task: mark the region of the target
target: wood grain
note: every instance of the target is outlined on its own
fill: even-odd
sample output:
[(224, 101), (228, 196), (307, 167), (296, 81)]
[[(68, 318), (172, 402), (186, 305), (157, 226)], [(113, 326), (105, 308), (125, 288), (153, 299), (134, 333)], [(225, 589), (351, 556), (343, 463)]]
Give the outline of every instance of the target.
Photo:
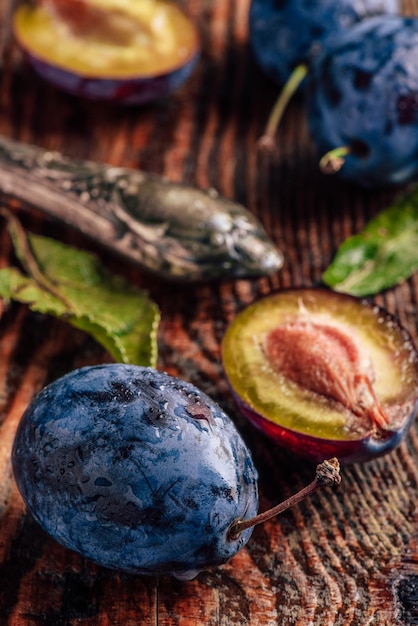
[[(24, 62), (15, 46), (9, 46), (0, 76), (0, 133), (68, 154), (141, 169), (218, 190), (244, 204), (262, 220), (270, 236), (282, 249), (287, 260), (282, 271), (270, 278), (178, 287), (153, 279), (36, 212), (15, 207), (27, 227), (98, 253), (106, 266), (146, 289), (161, 308), (158, 367), (200, 386), (230, 413), (251, 449), (260, 474), (261, 508), (267, 508), (312, 480), (313, 466), (276, 447), (244, 420), (233, 403), (220, 364), (220, 344), (227, 325), (243, 306), (273, 289), (293, 285), (316, 285), (340, 243), (396, 197), (397, 189), (369, 192), (319, 176), (317, 159), (308, 136), (302, 99), (296, 98), (287, 111), (278, 140), (277, 158), (268, 160), (257, 152), (256, 145), (277, 90), (255, 65), (247, 41), (248, 0), (183, 0), (180, 4), (196, 22), (201, 33), (202, 57), (193, 78), (170, 98), (143, 108), (124, 109), (73, 98), (42, 82)], [(371, 463), (343, 468), (343, 483), (336, 490), (324, 490), (293, 510), (255, 530), (247, 547), (227, 564), (187, 582), (122, 575), (107, 571), (60, 547), (39, 528), (25, 510), (10, 473), (10, 449), (18, 419), (36, 391), (51, 380), (77, 366), (108, 361), (110, 357), (88, 337), (63, 323), (30, 312), (22, 305), (0, 305), (0, 625), (11, 626), (276, 626), (323, 626), (418, 625), (418, 433), (416, 423), (399, 450)], [(418, 280), (416, 276), (375, 300), (399, 316), (415, 339), (417, 335)], [(0, 244), (0, 267), (12, 261), (10, 241), (2, 224)]]

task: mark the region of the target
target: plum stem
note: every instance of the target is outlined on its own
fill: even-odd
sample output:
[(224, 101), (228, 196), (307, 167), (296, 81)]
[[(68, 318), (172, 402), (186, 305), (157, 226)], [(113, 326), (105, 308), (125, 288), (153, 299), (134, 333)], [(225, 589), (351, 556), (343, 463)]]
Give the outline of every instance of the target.
[(238, 520), (233, 523), (229, 531), (229, 539), (234, 540), (245, 530), (265, 522), (278, 515), (299, 503), (319, 488), (325, 486), (336, 486), (341, 482), (340, 467), (338, 459), (332, 458), (317, 465), (315, 478), (311, 483), (302, 489), (274, 507), (252, 518), (242, 520)]
[(325, 174), (333, 174), (341, 170), (345, 162), (346, 156), (352, 152), (349, 146), (340, 146), (331, 150), (322, 156), (319, 163), (320, 170)]
[(263, 135), (259, 139), (258, 144), (260, 148), (271, 151), (274, 146), (274, 139), (281, 120), (290, 100), (306, 76), (309, 68), (305, 64), (301, 64), (295, 67), (280, 93), (269, 116)]

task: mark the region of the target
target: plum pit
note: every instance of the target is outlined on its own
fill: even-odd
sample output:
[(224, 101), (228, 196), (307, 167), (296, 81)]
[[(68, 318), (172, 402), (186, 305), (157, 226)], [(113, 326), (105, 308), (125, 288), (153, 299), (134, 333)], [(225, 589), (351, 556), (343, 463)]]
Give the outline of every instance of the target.
[(377, 397), (373, 387), (374, 371), (368, 355), (349, 334), (336, 326), (329, 324), (320, 324), (295, 317), (286, 323), (280, 325), (268, 333), (266, 340), (266, 355), (272, 367), (303, 388), (335, 400), (361, 419), (370, 420), (372, 424), (379, 428), (386, 428), (389, 421)]

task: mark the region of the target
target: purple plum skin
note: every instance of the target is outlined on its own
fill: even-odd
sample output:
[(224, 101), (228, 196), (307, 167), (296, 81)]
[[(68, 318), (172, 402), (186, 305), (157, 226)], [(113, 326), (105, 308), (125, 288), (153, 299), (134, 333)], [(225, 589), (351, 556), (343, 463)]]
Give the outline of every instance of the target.
[(388, 430), (384, 435), (378, 436), (372, 432), (360, 439), (354, 440), (339, 440), (325, 439), (290, 430), (269, 420), (255, 411), (232, 390), (236, 402), (242, 413), (253, 425), (281, 447), (290, 452), (314, 462), (321, 462), (332, 457), (337, 457), (342, 464), (364, 463), (382, 456), (396, 449), (405, 438), (418, 415), (418, 401), (414, 406), (399, 430)]
[(150, 575), (173, 575), (181, 579), (193, 578), (200, 570), (224, 563), (246, 544), (251, 534), (251, 529), (232, 540), (227, 534), (234, 520), (256, 516), (258, 506), (257, 473), (248, 450), (232, 422), (216, 403), (194, 386), (155, 369), (119, 364), (82, 367), (66, 375), (44, 388), (25, 411), (17, 431), (12, 453), (13, 470), (18, 487), (29, 510), (40, 525), (60, 543), (102, 566), (130, 573)]
[(312, 66), (307, 85), (307, 111), (310, 133), (320, 156), (340, 146), (349, 146), (352, 151), (345, 159), (343, 166), (335, 175), (343, 179), (357, 183), (365, 187), (374, 187), (403, 184), (415, 179), (418, 174), (418, 64), (411, 61), (418, 58), (418, 19), (414, 18), (390, 16), (381, 16), (365, 20), (340, 36), (339, 41), (328, 47)]
[(54, 65), (36, 57), (32, 52), (26, 51), (25, 55), (28, 62), (39, 76), (56, 87), (72, 95), (95, 101), (106, 101), (128, 106), (135, 105), (145, 105), (165, 97), (175, 91), (190, 78), (198, 63), (201, 53), (197, 49), (195, 55), (182, 66), (174, 69), (170, 72), (154, 76), (113, 79), (107, 79), (90, 76), (82, 76)]
[(256, 60), (266, 73), (281, 86), (285, 84), (294, 68), (300, 64), (310, 63), (319, 53), (329, 37), (334, 38), (360, 20), (378, 14), (399, 14), (399, 0), (252, 0), (249, 15), (249, 24), (250, 42)]

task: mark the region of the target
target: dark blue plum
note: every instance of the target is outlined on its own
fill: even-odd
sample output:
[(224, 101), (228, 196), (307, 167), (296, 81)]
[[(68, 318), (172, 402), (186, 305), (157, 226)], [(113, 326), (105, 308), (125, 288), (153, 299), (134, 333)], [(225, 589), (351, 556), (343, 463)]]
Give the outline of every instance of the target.
[(418, 19), (414, 18), (391, 16), (380, 16), (365, 20), (346, 32), (317, 59), (311, 70), (307, 87), (307, 110), (310, 132), (321, 155), (341, 146), (348, 146), (350, 151), (336, 176), (370, 187), (405, 183), (417, 177), (418, 167)]
[(150, 368), (118, 364), (108, 364), (75, 370), (44, 388), (24, 413), (16, 435), (12, 455), (13, 470), (18, 487), (31, 513), (41, 526), (60, 543), (105, 567), (132, 573), (155, 575), (170, 574), (185, 579), (193, 577), (202, 569), (224, 563), (246, 544), (251, 534), (251, 528), (233, 539), (227, 533), (235, 520), (255, 516), (258, 506), (257, 473), (248, 450), (232, 422), (216, 403), (191, 384)]
[(324, 41), (331, 37), (338, 36), (339, 32), (344, 31), (363, 18), (379, 14), (392, 14), (399, 13), (399, 0), (252, 0), (249, 15), (249, 36), (254, 55), (259, 65), (280, 85), (284, 85), (295, 67), (301, 64), (308, 64), (322, 49)]

